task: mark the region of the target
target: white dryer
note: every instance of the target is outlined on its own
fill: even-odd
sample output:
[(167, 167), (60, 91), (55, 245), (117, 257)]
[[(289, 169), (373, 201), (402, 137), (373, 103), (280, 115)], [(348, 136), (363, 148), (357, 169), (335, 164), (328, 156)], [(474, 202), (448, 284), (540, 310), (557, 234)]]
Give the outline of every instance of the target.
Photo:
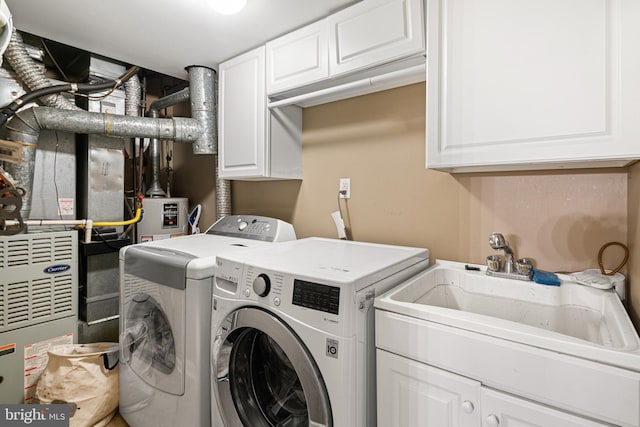
[(120, 412), (131, 427), (160, 426), (183, 426), (210, 427), (210, 327), (212, 286), (216, 269), (216, 257), (223, 254), (228, 255), (270, 245), (274, 242), (296, 239), (292, 225), (272, 218), (234, 215), (222, 218), (205, 233), (129, 246), (120, 250), (120, 362)]
[(371, 427), (376, 425), (374, 315), (373, 298), (428, 267), (429, 252), (425, 249), (316, 238), (308, 238), (274, 245), (267, 250), (259, 249), (243, 254), (224, 255), (218, 258), (219, 267), (213, 289), (211, 372), (212, 395), (216, 402), (212, 406), (212, 426), (217, 427), (308, 426)]

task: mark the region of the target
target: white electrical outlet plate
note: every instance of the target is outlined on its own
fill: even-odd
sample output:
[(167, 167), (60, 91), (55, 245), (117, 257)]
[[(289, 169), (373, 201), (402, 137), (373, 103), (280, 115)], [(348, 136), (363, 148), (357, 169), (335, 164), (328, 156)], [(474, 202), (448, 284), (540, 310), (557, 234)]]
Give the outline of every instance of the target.
[[(340, 198), (344, 199), (348, 199), (351, 197), (350, 186), (350, 178), (340, 178), (339, 188), (340, 194)], [(344, 191), (346, 193), (341, 193)]]

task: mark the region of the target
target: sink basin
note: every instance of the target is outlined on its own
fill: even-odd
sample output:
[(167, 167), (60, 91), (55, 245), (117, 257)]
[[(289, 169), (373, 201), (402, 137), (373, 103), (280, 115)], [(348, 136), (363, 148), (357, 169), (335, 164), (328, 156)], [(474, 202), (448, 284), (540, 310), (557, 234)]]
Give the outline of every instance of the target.
[(534, 346), (640, 371), (640, 340), (617, 294), (612, 290), (599, 290), (575, 283), (567, 276), (560, 275), (561, 286), (551, 286), (525, 281), (487, 276), (482, 266), (480, 271), (465, 270), (465, 264), (438, 260), (435, 265), (396, 288), (376, 299), (376, 308), (381, 309)]
[[(413, 302), (419, 304), (423, 304), (447, 308), (494, 317), (536, 327), (585, 340), (601, 345), (619, 348), (623, 348), (628, 346), (618, 328), (613, 327), (617, 322), (613, 322), (613, 301), (605, 295), (577, 285), (568, 283), (564, 286), (546, 289), (537, 284), (505, 283), (498, 279), (478, 275), (472, 276), (456, 270), (448, 269), (434, 270), (431, 278), (436, 284)], [(501, 286), (513, 286), (513, 289), (500, 289)]]

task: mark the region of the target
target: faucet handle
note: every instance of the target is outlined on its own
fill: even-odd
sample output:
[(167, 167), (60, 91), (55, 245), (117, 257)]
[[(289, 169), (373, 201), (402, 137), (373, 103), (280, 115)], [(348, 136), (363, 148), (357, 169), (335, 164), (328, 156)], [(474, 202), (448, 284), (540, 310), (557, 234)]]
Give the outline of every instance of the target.
[(517, 260), (516, 261), (516, 270), (518, 274), (529, 276), (533, 273), (533, 264), (531, 260), (527, 258), (521, 258)]
[(498, 272), (502, 270), (502, 256), (498, 255), (491, 255), (487, 256), (487, 270), (493, 272)]

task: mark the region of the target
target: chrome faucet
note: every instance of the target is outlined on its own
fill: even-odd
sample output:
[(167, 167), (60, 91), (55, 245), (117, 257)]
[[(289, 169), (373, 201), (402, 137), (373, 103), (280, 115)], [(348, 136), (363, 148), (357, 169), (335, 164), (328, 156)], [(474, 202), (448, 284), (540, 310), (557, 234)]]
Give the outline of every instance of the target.
[(489, 239), (489, 243), (491, 247), (495, 250), (504, 250), (505, 261), (503, 271), (508, 274), (512, 274), (514, 271), (514, 253), (506, 241), (503, 235), (495, 232), (490, 235)]
[(500, 256), (494, 255), (487, 257), (487, 269), (486, 274), (505, 278), (513, 278), (521, 280), (531, 280), (533, 269), (532, 262), (526, 258), (519, 259), (514, 261), (515, 254), (501, 233), (493, 232), (489, 238), (489, 243), (493, 250), (504, 250), (504, 266)]

